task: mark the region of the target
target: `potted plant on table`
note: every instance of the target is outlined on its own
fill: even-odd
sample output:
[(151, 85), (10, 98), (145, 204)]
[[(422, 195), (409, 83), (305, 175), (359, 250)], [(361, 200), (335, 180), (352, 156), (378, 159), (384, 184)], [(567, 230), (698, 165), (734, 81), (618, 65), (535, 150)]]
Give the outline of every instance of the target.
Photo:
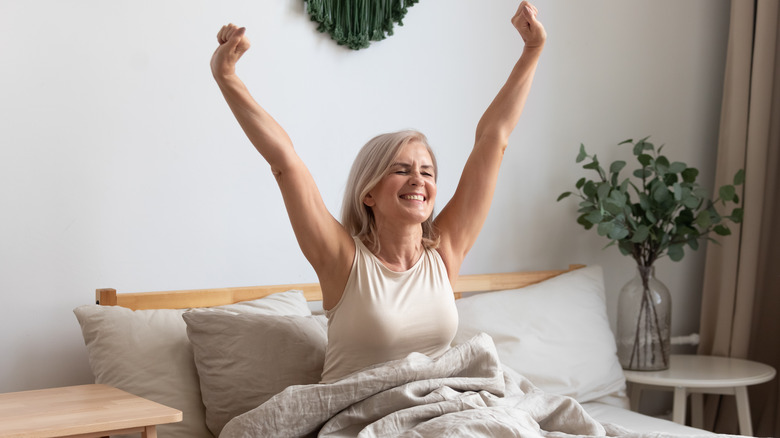
[(629, 138), (618, 145), (631, 145), (639, 166), (632, 173), (633, 178), (621, 178), (621, 172), (628, 164), (624, 161), (614, 161), (604, 170), (596, 155), (589, 156), (581, 143), (576, 162), (586, 161), (583, 168), (597, 173), (593, 180), (582, 176), (576, 183), (576, 192), (567, 191), (558, 196), (558, 201), (573, 195), (580, 197), (577, 222), (587, 229), (595, 227), (599, 235), (607, 237), (611, 242), (606, 247), (616, 245), (622, 254), (632, 256), (637, 264), (637, 276), (624, 286), (619, 296), (617, 341), (619, 358), (623, 368), (635, 370), (661, 370), (669, 367), (671, 306), (671, 298), (667, 288), (654, 276), (654, 264), (659, 258), (667, 256), (673, 261), (682, 260), (686, 246), (693, 250), (698, 249), (700, 239), (707, 237), (712, 230), (721, 237), (731, 233), (725, 222), (741, 223), (744, 210), (735, 206), (727, 216), (716, 211), (716, 205), (739, 204), (739, 198), (734, 187), (744, 183), (744, 173), (741, 169), (733, 178), (733, 183), (720, 187), (716, 200), (708, 200), (708, 193), (696, 181), (698, 170), (679, 161), (671, 162), (661, 152), (663, 146), (656, 148), (647, 137), (635, 142)]

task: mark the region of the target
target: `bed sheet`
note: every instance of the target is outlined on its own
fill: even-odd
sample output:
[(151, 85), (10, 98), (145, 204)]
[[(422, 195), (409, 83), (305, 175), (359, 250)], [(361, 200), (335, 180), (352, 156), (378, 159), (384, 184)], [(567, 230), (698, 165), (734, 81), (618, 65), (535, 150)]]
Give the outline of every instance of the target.
[(670, 421), (641, 414), (632, 411), (607, 404), (598, 402), (588, 402), (581, 404), (585, 409), (593, 418), (602, 423), (618, 424), (625, 428), (636, 432), (645, 433), (657, 433), (661, 435), (665, 434), (699, 436), (714, 436), (717, 434), (703, 430), (683, 425)]

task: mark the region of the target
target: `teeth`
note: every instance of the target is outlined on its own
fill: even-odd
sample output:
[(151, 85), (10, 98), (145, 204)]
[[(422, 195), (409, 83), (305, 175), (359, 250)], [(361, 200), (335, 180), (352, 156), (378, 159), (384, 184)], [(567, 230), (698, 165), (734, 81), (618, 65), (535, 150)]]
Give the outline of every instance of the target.
[(403, 194), (402, 199), (413, 200), (423, 201), (424, 199), (425, 198), (421, 195), (404, 195)]

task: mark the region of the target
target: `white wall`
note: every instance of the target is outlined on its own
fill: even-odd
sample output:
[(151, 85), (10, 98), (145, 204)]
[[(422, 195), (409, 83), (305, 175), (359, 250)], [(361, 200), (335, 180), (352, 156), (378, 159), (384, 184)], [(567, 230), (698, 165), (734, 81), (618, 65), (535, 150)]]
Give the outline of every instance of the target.
[[(509, 20), (519, 0), (421, 0), (391, 38), (356, 53), (338, 46), (315, 30), (300, 0), (256, 1), (124, 0), (0, 1), (0, 209), (0, 322), (0, 392), (88, 382), (92, 377), (73, 308), (91, 302), (98, 286), (133, 291), (317, 281), (296, 247), (273, 177), (235, 123), (211, 78), (208, 65), (219, 26), (229, 20), (246, 26), (253, 45), (239, 70), (258, 100), (285, 126), (318, 182), (328, 207), (337, 212), (348, 168), (357, 149), (375, 133), (414, 127), (426, 132), (440, 159), (439, 206), (451, 196), (470, 148), (476, 122), (505, 78), (523, 47)], [(580, 141), (604, 160), (631, 155), (612, 146), (625, 138), (652, 135), (674, 159), (699, 167), (704, 185), (712, 184), (728, 17), (728, 0), (629, 2), (614, 0), (559, 2), (537, 0), (549, 39), (523, 119), (510, 142), (490, 218), (461, 272), (472, 273), (563, 267), (572, 262), (604, 265), (612, 320), (619, 287), (633, 276), (633, 262), (614, 249), (600, 250), (607, 241), (575, 224), (575, 201), (556, 203), (557, 194), (571, 187), (582, 172), (574, 162)], [(658, 273), (674, 296), (674, 335), (697, 331), (703, 252), (698, 252), (677, 263), (659, 262)]]

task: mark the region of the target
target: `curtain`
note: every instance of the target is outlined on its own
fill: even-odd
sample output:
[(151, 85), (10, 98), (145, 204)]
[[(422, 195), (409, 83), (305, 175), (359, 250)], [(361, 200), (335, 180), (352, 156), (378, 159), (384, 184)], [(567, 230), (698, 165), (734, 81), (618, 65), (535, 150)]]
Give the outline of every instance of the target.
[[(718, 150), (715, 187), (730, 183), (736, 171), (744, 167), (746, 176), (741, 198), (745, 214), (741, 226), (730, 226), (733, 235), (718, 238), (719, 244), (710, 244), (707, 248), (700, 328), (701, 339), (698, 354), (743, 358), (768, 364), (780, 371), (780, 229), (780, 106), (780, 36), (778, 29), (780, 22), (780, 0), (732, 0)], [(776, 377), (772, 382), (748, 387), (754, 431), (758, 436), (780, 436), (780, 380)], [(708, 396), (705, 403), (705, 426), (715, 432), (737, 434), (736, 407), (732, 396)]]

